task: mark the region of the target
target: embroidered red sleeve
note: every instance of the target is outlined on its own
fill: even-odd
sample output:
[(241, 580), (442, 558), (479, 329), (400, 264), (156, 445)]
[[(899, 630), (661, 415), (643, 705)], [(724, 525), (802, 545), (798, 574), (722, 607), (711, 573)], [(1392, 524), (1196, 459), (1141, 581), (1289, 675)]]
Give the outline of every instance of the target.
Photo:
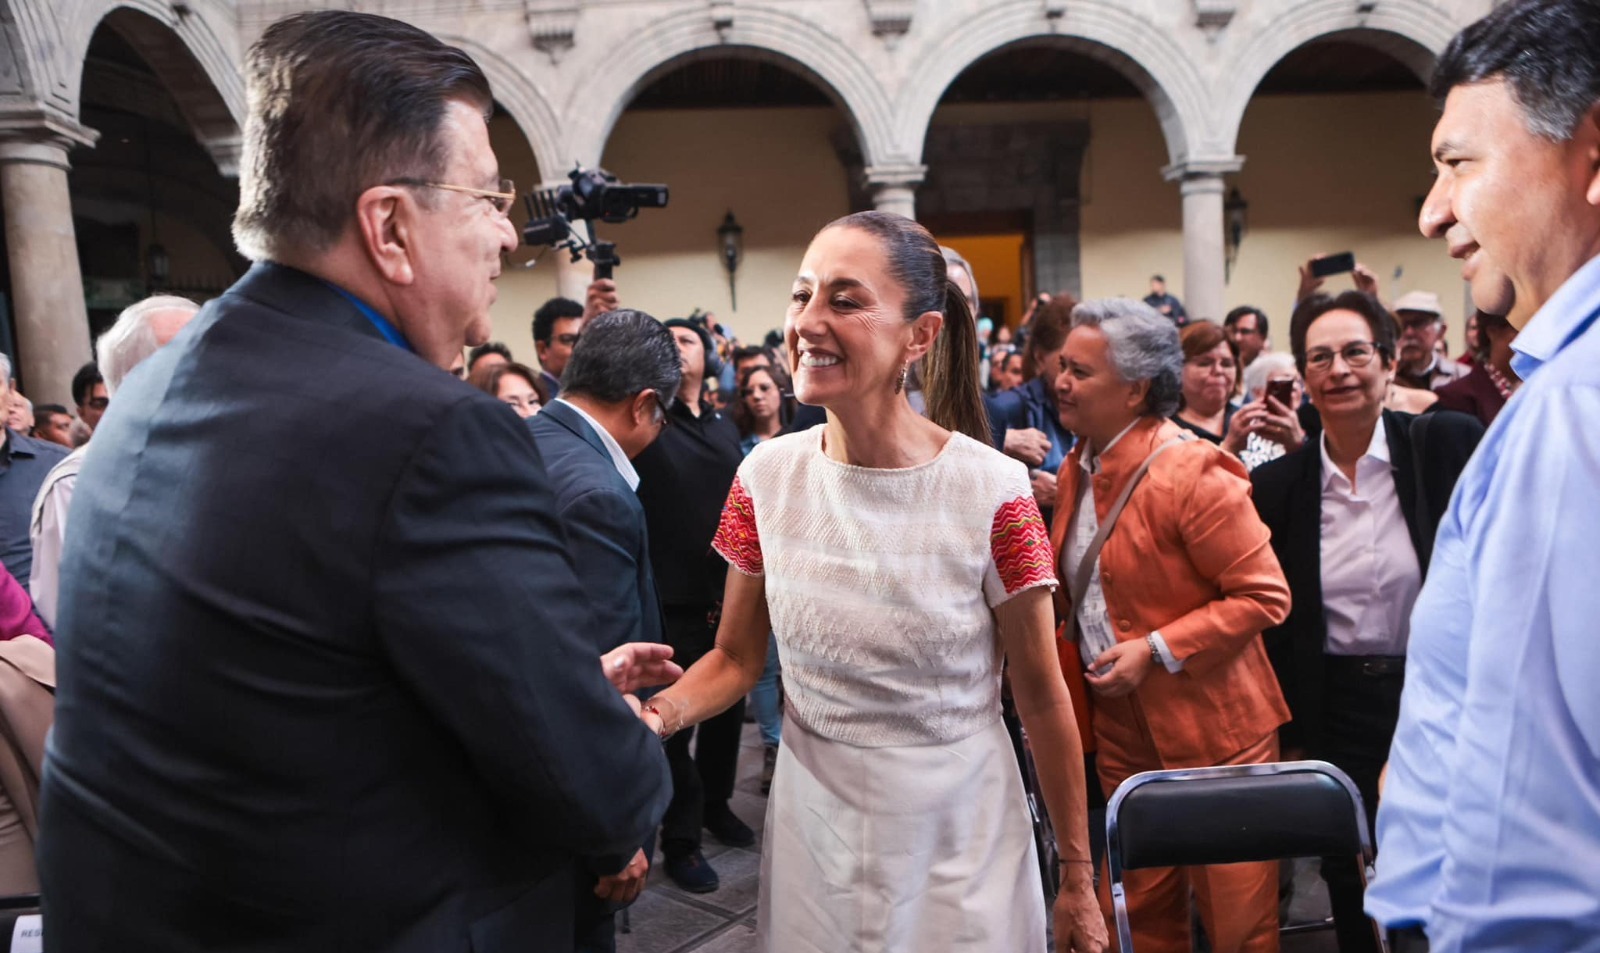
[(736, 476), (724, 506), (717, 532), (712, 542), (712, 547), (737, 570), (747, 575), (759, 576), (764, 574), (764, 562), (757, 533), (753, 502), (740, 480)]
[(1022, 496), (1000, 506), (995, 515), (991, 531), (992, 556), (1007, 596), (1030, 587), (1055, 581), (1053, 569), (1054, 559), (1047, 530), (1035, 500), (1030, 496)]

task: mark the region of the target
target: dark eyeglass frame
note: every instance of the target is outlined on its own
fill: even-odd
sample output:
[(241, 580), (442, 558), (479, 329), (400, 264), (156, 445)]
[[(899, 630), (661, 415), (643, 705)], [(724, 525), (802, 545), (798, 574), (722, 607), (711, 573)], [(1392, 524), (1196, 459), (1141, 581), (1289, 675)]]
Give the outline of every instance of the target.
[(1316, 348), (1306, 351), (1305, 364), (1307, 370), (1325, 371), (1331, 368), (1335, 356), (1342, 358), (1348, 367), (1355, 368), (1367, 366), (1379, 353), (1387, 356), (1388, 350), (1385, 346), (1375, 341), (1351, 341), (1336, 350), (1331, 348)]
[(671, 418), (669, 412), (669, 406), (665, 399), (663, 399), (659, 391), (652, 389), (651, 393), (656, 402), (661, 414), (661, 427), (664, 429), (671, 426)]

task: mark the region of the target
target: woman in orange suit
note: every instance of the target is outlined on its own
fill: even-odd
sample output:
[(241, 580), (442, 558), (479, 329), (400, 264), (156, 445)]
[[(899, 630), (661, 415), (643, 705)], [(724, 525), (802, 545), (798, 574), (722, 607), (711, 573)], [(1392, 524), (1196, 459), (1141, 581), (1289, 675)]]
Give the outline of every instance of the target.
[[(1151, 308), (1127, 299), (1107, 299), (1078, 305), (1060, 362), (1056, 387), (1062, 424), (1079, 436), (1078, 446), (1060, 469), (1052, 542), (1060, 560), (1059, 608), (1075, 641), (1092, 701), (1099, 779), (1108, 798), (1123, 779), (1145, 770), (1271, 762), (1278, 758), (1276, 730), (1289, 716), (1259, 634), (1285, 619), (1290, 603), (1288, 587), (1250, 498), (1250, 483), (1240, 461), (1207, 442), (1189, 439), (1167, 418), (1177, 406), (1184, 358), (1175, 326)], [(1192, 887), (1214, 953), (1277, 950), (1277, 864), (1259, 863), (1207, 868), (1128, 871), (1124, 879), (1138, 953), (1189, 952), (1189, 894)], [(1077, 573), (1114, 504), (1148, 458), (1152, 461), (1083, 577)], [(1081, 590), (1076, 606), (1067, 594)]]

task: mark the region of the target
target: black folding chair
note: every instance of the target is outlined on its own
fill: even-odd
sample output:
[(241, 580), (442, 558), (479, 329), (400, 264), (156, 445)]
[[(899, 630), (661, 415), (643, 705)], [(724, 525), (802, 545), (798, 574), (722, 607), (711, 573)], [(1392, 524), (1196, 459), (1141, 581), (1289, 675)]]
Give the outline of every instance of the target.
[[(1364, 886), (1371, 876), (1374, 853), (1361, 797), (1350, 778), (1334, 765), (1320, 761), (1292, 762), (1147, 772), (1126, 779), (1114, 793), (1107, 810), (1107, 839), (1111, 889), (1121, 953), (1134, 953), (1122, 872), (1126, 870), (1268, 861), (1297, 857), (1348, 858), (1358, 866)], [(1388, 951), (1380, 930), (1373, 926), (1381, 950)]]

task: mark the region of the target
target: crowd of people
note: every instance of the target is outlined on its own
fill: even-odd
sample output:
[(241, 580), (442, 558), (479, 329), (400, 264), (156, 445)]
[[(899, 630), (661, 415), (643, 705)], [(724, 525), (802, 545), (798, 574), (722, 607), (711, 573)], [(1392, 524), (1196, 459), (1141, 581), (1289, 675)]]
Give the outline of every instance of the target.
[[(710, 314), (656, 320), (610, 279), (533, 314), (530, 363), (488, 336), (495, 277), (517, 238), (488, 132), (489, 81), (466, 53), (398, 20), (340, 10), (292, 15), (267, 27), (248, 55), (249, 113), (234, 238), (255, 266), (211, 304), (159, 296), (126, 308), (71, 383), (75, 411), (23, 399), (0, 355), (0, 531), (0, 894), (41, 892), (48, 949), (615, 950), (615, 913), (641, 895), (658, 850), (666, 876), (693, 893), (720, 889), (701, 838), (752, 847), (757, 835), (731, 805), (747, 701), (759, 726), (766, 810), (757, 929), (763, 951), (1033, 951), (1109, 950), (1111, 901), (1090, 846), (1088, 806), (1144, 770), (1319, 759), (1348, 773), (1377, 832), (1377, 881), (1325, 866), (1340, 950), (1600, 950), (1600, 723), (1589, 542), (1600, 530), (1600, 380), (1600, 8), (1591, 0), (1511, 0), (1451, 42), (1432, 81), (1442, 105), (1421, 229), (1462, 260), (1473, 302), (1465, 355), (1451, 359), (1438, 293), (1415, 289), (1390, 300), (1362, 264), (1339, 291), (1308, 262), (1278, 340), (1266, 307), (1192, 316), (1156, 275), (1144, 300), (1040, 294), (1015, 327), (987, 320), (973, 267), (910, 218), (863, 211), (825, 225), (804, 252), (781, 330), (747, 346)], [(1128, 871), (1127, 910), (1141, 951), (1278, 949), (1278, 865)], [(1049, 812), (1060, 870), (1043, 877), (1023, 779)], [(1001, 715), (1003, 692), (1025, 731), (1035, 774), (1023, 772)]]

